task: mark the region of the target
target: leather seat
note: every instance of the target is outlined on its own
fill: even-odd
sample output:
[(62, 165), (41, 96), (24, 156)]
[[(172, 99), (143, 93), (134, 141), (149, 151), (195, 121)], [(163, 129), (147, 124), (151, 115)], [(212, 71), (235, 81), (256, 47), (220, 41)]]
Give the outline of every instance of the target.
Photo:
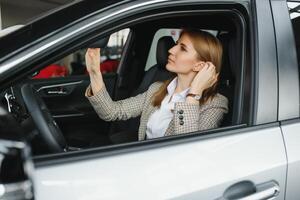
[[(236, 82), (236, 78), (238, 71), (235, 59), (236, 54), (233, 36), (229, 33), (222, 33), (217, 36), (221, 42), (223, 46), (223, 54), (222, 67), (220, 75), (220, 82), (218, 88), (219, 93), (220, 93), (227, 97), (229, 101), (229, 112), (225, 115), (221, 126), (226, 126), (233, 125), (238, 123), (238, 117), (236, 116), (237, 110), (236, 106), (234, 104), (237, 100), (236, 95), (239, 89), (239, 86)], [(174, 75), (167, 71), (165, 67), (167, 62), (168, 56), (168, 51), (171, 47), (175, 45), (172, 37), (166, 36), (161, 38), (158, 42), (157, 47), (157, 64), (151, 67), (146, 73), (143, 80), (137, 90), (133, 92), (132, 96), (139, 94), (147, 90), (150, 85), (154, 82), (159, 81), (163, 81), (168, 79), (174, 77)], [(139, 124), (139, 117), (137, 118), (131, 119), (124, 122), (113, 122), (110, 133), (110, 137), (112, 142), (116, 144), (121, 143), (133, 141), (137, 141), (137, 136)]]
[[(168, 51), (171, 48), (176, 44), (171, 36), (164, 36), (158, 40), (156, 54), (156, 61), (158, 62), (147, 71), (145, 73), (143, 80), (139, 86), (136, 90), (132, 92), (131, 96), (135, 96), (146, 91), (152, 83), (159, 81), (167, 80), (175, 76), (173, 74), (166, 70), (166, 66), (169, 54)], [(110, 136), (111, 142), (115, 144), (133, 141), (138, 141), (138, 129), (140, 120), (140, 116), (136, 118), (130, 119), (126, 121), (118, 121), (112, 122), (110, 130)]]
[(152, 83), (159, 81), (164, 81), (169, 79), (173, 77), (174, 75), (168, 71), (166, 70), (166, 66), (169, 54), (168, 51), (171, 48), (176, 44), (171, 36), (164, 36), (158, 40), (156, 54), (156, 59), (157, 63), (153, 66), (147, 71), (146, 71), (143, 79), (140, 85), (132, 94), (132, 96), (134, 96), (143, 92), (147, 90)]
[(235, 52), (235, 48), (233, 40), (233, 36), (229, 33), (222, 33), (217, 36), (221, 43), (222, 43), (223, 49), (223, 53), (222, 66), (220, 76), (220, 80), (218, 90), (218, 92), (227, 97), (227, 98), (229, 102), (228, 108), (229, 106), (229, 112), (225, 115), (223, 120), (221, 126), (226, 126), (233, 125), (238, 123), (237, 120), (238, 120), (235, 113), (237, 113), (236, 106), (233, 105), (237, 101), (236, 98), (239, 87), (236, 83), (236, 75), (238, 70), (236, 68), (235, 55), (237, 55)]

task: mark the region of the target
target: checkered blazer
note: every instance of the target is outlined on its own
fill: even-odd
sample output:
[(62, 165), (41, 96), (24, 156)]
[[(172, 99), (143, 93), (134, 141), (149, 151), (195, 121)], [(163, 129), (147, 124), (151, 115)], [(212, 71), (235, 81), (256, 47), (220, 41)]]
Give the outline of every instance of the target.
[[(93, 95), (90, 86), (87, 89), (85, 95), (88, 99), (99, 116), (102, 119), (106, 121), (122, 120), (126, 120), (134, 117), (141, 116), (138, 137), (139, 140), (144, 140), (146, 135), (146, 128), (149, 117), (159, 108), (152, 105), (152, 95), (158, 90), (162, 84), (162, 82), (155, 82), (149, 87), (147, 91), (134, 97), (131, 97), (123, 100), (113, 101), (109, 95), (105, 87), (104, 87), (97, 93)], [(174, 135), (191, 132), (215, 128), (219, 126), (223, 118), (223, 115), (228, 112), (228, 101), (226, 97), (218, 93), (212, 100), (200, 106), (183, 102), (175, 102), (174, 115), (165, 133), (165, 136)]]

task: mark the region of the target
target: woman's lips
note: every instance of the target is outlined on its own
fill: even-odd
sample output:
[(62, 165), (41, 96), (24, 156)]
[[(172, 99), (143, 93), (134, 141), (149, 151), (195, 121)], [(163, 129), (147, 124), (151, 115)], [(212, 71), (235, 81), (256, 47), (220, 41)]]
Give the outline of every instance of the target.
[(174, 61), (172, 59), (168, 58), (168, 62), (170, 62), (174, 63)]

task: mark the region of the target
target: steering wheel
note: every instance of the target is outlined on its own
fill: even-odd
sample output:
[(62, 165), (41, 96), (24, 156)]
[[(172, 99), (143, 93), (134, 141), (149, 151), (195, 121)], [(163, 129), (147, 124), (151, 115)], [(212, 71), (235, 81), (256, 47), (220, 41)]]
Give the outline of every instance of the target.
[(51, 153), (64, 152), (67, 148), (67, 144), (63, 135), (61, 131), (41, 97), (37, 94), (35, 90), (31, 84), (25, 84), (21, 87), (21, 91), (24, 102), (39, 132), (41, 138), (48, 148)]

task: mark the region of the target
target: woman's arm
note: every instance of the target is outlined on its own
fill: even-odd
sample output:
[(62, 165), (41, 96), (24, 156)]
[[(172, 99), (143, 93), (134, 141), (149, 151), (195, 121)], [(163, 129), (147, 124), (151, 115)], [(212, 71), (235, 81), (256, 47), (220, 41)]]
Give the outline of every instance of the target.
[(86, 55), (86, 61), (87, 69), (89, 73), (91, 84), (87, 89), (85, 94), (88, 99), (97, 113), (101, 119), (108, 121), (120, 120), (124, 120), (141, 115), (146, 98), (149, 90), (139, 95), (124, 100), (116, 101), (112, 101), (112, 100), (105, 87), (103, 80), (102, 75), (99, 68), (100, 64), (100, 49), (88, 49)]
[(134, 97), (132, 97), (122, 100), (118, 101), (114, 101), (113, 102), (104, 85), (101, 90), (92, 96), (89, 96), (90, 90), (91, 92), (91, 87), (87, 88), (86, 95), (86, 96), (90, 102), (100, 118), (106, 121), (125, 120), (141, 115), (143, 109), (144, 103), (147, 97), (147, 91)]
[(87, 69), (90, 79), (92, 92), (91, 94), (95, 93), (94, 94), (99, 92), (104, 86), (104, 84), (102, 76), (100, 69), (100, 48), (89, 48), (86, 53), (85, 56), (86, 65)]
[(185, 102), (179, 102), (175, 104), (174, 129), (174, 135), (185, 133), (193, 132), (197, 131), (210, 129), (219, 127), (222, 121), (223, 117), (228, 111), (228, 102), (227, 98), (219, 94), (217, 94), (213, 100), (207, 104), (200, 107), (199, 104), (192, 104)]
[[(223, 118), (224, 113), (227, 113), (227, 106), (228, 102), (226, 97), (220, 95), (216, 95), (211, 102), (209, 102), (204, 105), (200, 106), (199, 101), (194, 99), (193, 97), (188, 96), (185, 102), (177, 103), (175, 105), (174, 128), (175, 134), (185, 133), (208, 129), (215, 128), (219, 126)], [(218, 75), (215, 70), (215, 66), (210, 62), (206, 62), (204, 66), (202, 67), (194, 78), (191, 84), (190, 93), (195, 94), (202, 96), (203, 91), (208, 88), (212, 86), (218, 79)]]

